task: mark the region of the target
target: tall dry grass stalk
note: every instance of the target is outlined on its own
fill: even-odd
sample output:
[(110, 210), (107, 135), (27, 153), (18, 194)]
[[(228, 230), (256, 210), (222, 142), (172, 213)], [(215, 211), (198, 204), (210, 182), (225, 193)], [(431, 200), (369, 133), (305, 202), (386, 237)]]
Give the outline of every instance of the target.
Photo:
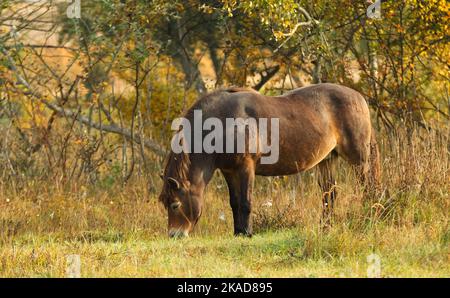
[[(3, 163), (3, 177), (0, 183), (0, 241), (4, 243), (24, 234), (42, 234), (53, 233), (65, 239), (79, 239), (90, 241), (97, 239), (120, 239), (121, 235), (138, 232), (150, 237), (165, 236), (166, 212), (156, 200), (160, 183), (155, 172), (151, 181), (157, 181), (155, 188), (149, 189), (149, 179), (143, 176), (135, 175), (126, 185), (114, 180), (107, 183), (90, 183), (89, 179), (63, 182), (43, 176), (26, 177), (26, 173), (8, 173), (7, 164)], [(448, 133), (442, 134), (415, 129), (409, 139), (406, 131), (398, 130), (396, 137), (383, 135), (379, 140), (382, 154), (382, 179), (383, 191), (381, 195), (363, 200), (364, 191), (358, 183), (354, 172), (345, 161), (340, 161), (337, 167), (338, 194), (334, 221), (337, 226), (341, 225), (361, 233), (378, 225), (410, 227), (419, 224), (429, 224), (437, 228), (448, 229), (449, 193), (449, 172)], [(258, 177), (255, 188), (254, 205), (254, 227), (257, 232), (297, 227), (307, 227), (320, 231), (319, 221), (321, 210), (321, 194), (316, 181), (316, 172), (313, 170), (296, 176), (264, 178)], [(203, 236), (230, 233), (232, 228), (232, 216), (228, 201), (226, 184), (218, 172), (206, 192), (204, 214), (194, 234)]]

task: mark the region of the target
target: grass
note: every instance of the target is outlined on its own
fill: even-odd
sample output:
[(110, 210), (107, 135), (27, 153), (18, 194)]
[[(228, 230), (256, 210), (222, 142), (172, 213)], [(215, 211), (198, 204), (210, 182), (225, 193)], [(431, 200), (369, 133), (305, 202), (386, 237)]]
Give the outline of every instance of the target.
[(383, 150), (383, 195), (363, 199), (362, 190), (357, 184), (353, 171), (342, 163), (339, 167), (338, 199), (333, 227), (325, 232), (318, 226), (321, 210), (320, 194), (314, 171), (291, 177), (277, 178), (257, 178), (254, 202), (254, 227), (256, 234), (251, 239), (232, 236), (232, 218), (224, 182), (219, 175), (212, 180), (205, 197), (205, 210), (197, 228), (189, 239), (171, 240), (166, 237), (166, 212), (157, 200), (157, 192), (149, 191), (146, 179), (135, 177), (125, 186), (115, 183), (107, 187), (82, 183), (60, 183), (43, 179), (4, 179), (0, 186), (0, 277), (65, 277), (68, 255), (77, 254), (81, 256), (81, 275), (87, 277), (366, 277), (372, 263), (366, 257), (375, 253), (381, 260), (381, 277), (450, 277), (449, 186), (449, 169), (448, 142), (433, 135), (422, 137), (414, 136), (413, 142), (407, 148), (401, 136), (387, 144), (388, 137), (380, 140)]
[(228, 236), (194, 237), (178, 241), (160, 237), (147, 237), (139, 233), (130, 233), (125, 236), (113, 231), (94, 240), (67, 240), (56, 234), (34, 236), (26, 235), (3, 247), (0, 255), (2, 276), (60, 277), (65, 275), (67, 254), (77, 254), (81, 255), (81, 268), (82, 276), (91, 277), (113, 277), (118, 276), (133, 277), (172, 276), (187, 277), (321, 277), (327, 276), (348, 277), (365, 277), (371, 263), (367, 261), (367, 256), (374, 253), (380, 256), (382, 277), (419, 277), (423, 276), (436, 277), (449, 276), (448, 241), (434, 239), (435, 235), (424, 237), (423, 229), (374, 229), (371, 233), (355, 235), (347, 229), (337, 229), (325, 235), (305, 228), (261, 233), (251, 239)]

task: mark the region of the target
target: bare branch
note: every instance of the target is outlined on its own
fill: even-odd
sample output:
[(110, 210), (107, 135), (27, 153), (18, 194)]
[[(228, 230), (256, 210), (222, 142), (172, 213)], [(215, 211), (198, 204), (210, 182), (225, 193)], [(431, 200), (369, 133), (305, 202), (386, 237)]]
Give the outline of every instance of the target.
[(30, 85), (19, 72), (14, 61), (5, 49), (0, 49), (0, 50), (6, 57), (9, 63), (9, 67), (14, 73), (19, 84), (27, 88), (29, 92), (23, 92), (27, 95), (37, 99), (48, 107), (48, 108), (62, 116), (72, 118), (83, 124), (98, 130), (118, 134), (123, 136), (129, 140), (131, 140), (139, 144), (143, 144), (155, 153), (159, 155), (163, 155), (166, 153), (161, 146), (152, 140), (148, 139), (142, 139), (138, 136), (132, 136), (132, 132), (128, 129), (120, 127), (114, 124), (106, 125), (90, 121), (90, 118), (80, 115), (77, 111), (73, 111), (69, 109), (65, 109), (60, 106), (45, 99), (38, 91), (33, 89)]
[(305, 22), (300, 22), (296, 24), (292, 30), (288, 33), (284, 33), (283, 36), (287, 37), (274, 51), (274, 53), (278, 52), (292, 37), (297, 31), (300, 27), (307, 26), (309, 26), (320, 23), (317, 20), (313, 19), (310, 15), (304, 8), (300, 7), (298, 9), (300, 10), (307, 19), (307, 21)]
[(258, 83), (253, 87), (252, 88), (256, 90), (260, 90), (275, 74), (279, 71), (280, 67), (281, 66), (277, 65), (266, 69), (266, 70), (259, 75), (261, 75), (261, 79), (259, 83)]

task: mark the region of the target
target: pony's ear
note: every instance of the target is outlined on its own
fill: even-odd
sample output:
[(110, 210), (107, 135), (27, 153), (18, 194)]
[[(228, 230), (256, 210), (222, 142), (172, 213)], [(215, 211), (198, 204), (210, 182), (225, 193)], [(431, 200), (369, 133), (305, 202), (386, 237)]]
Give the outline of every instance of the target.
[(161, 172), (159, 175), (159, 177), (163, 180), (164, 180), (164, 176)]
[(170, 176), (167, 180), (169, 184), (172, 189), (176, 190), (180, 189), (180, 185), (178, 181), (175, 179), (171, 177)]

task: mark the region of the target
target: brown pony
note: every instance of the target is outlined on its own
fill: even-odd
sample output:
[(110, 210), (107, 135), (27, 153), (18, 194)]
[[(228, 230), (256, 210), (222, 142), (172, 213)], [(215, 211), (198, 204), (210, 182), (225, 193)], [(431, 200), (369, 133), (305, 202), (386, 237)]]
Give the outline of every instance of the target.
[(186, 236), (193, 229), (202, 213), (203, 193), (214, 172), (219, 169), (227, 182), (234, 222), (234, 234), (252, 235), (251, 217), (252, 205), (252, 191), (255, 175), (270, 176), (277, 176), (295, 174), (319, 166), (319, 184), (323, 192), (323, 218), (328, 225), (336, 195), (332, 166), (337, 156), (341, 156), (358, 170), (361, 179), (367, 186), (373, 186), (378, 183), (379, 173), (379, 159), (376, 141), (371, 125), (368, 105), (361, 94), (350, 88), (334, 84), (325, 83), (299, 88), (280, 96), (271, 97), (260, 94), (252, 89), (234, 88), (215, 91), (198, 100), (188, 111), (184, 117), (193, 122), (194, 110), (201, 110), (204, 117), (214, 117), (225, 120), (227, 118), (279, 118), (279, 160), (272, 164), (263, 164), (259, 161), (263, 155), (259, 150), (255, 153), (204, 153), (170, 153), (162, 177), (164, 184), (159, 198), (168, 211), (168, 230), (171, 237)]

